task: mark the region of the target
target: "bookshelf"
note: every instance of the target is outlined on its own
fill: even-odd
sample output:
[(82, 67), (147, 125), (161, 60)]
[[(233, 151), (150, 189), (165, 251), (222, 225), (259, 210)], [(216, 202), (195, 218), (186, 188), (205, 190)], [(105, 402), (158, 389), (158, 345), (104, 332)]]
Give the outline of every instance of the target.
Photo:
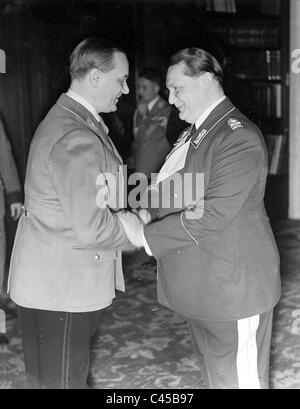
[(268, 214), (271, 219), (278, 219), (287, 217), (288, 177), (288, 132), (289, 114), (288, 109), (289, 101), (288, 94), (289, 90), (288, 77), (289, 69), (288, 42), (289, 38), (288, 1), (284, 0), (223, 0), (206, 0), (205, 35), (213, 35), (213, 39), (220, 39), (227, 53), (225, 69), (225, 90), (227, 94), (240, 110), (258, 125), (263, 132), (268, 151), (269, 165), (269, 172), (266, 189), (265, 201)]

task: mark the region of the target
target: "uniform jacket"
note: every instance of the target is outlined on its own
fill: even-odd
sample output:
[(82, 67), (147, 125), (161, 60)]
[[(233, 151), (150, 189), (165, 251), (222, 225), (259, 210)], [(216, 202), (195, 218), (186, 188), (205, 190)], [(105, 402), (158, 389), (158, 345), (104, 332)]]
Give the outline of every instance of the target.
[(92, 311), (108, 305), (109, 301), (115, 296), (115, 287), (124, 291), (124, 284), (119, 250), (127, 243), (126, 235), (115, 214), (109, 207), (98, 208), (97, 197), (103, 186), (96, 184), (98, 177), (107, 172), (119, 178), (123, 161), (102, 128), (90, 112), (77, 102), (63, 94), (49, 112), (38, 128), (31, 144), (26, 172), (24, 212), (19, 222), (10, 266), (9, 289), (11, 298), (18, 304), (26, 307), (60, 311)]
[(134, 133), (133, 152), (135, 159), (135, 171), (144, 173), (149, 179), (152, 173), (158, 172), (171, 148), (166, 137), (166, 129), (168, 120), (171, 110), (171, 106), (161, 97), (160, 97), (149, 113), (145, 118), (136, 110), (134, 114)]
[(6, 197), (8, 204), (16, 203), (22, 201), (21, 190), (20, 184), (15, 163), (12, 154), (10, 145), (5, 133), (3, 125), (0, 119), (0, 217), (3, 217), (5, 212), (4, 189), (6, 193)]
[[(280, 294), (279, 255), (263, 202), (267, 172), (267, 154), (262, 135), (258, 128), (236, 109), (229, 100), (225, 99), (211, 113), (197, 131), (192, 135), (183, 168), (177, 171), (178, 175), (204, 173), (204, 193), (194, 200), (190, 191), (196, 187), (192, 182), (185, 186), (189, 195), (185, 195), (181, 205), (160, 206), (157, 212), (158, 220), (145, 227), (145, 238), (153, 254), (158, 261), (158, 298), (162, 304), (188, 317), (205, 320), (235, 320), (261, 313), (270, 309), (278, 302)], [(164, 188), (171, 176), (158, 184), (164, 200), (170, 199), (170, 190)], [(171, 199), (177, 198), (183, 193), (178, 182), (171, 194)]]

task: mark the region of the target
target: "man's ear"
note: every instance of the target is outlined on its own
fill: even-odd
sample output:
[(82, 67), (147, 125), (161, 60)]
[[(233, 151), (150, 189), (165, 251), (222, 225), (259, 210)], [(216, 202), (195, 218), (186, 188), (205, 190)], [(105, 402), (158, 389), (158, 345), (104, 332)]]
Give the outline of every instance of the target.
[(206, 72), (200, 76), (200, 79), (203, 85), (203, 86), (207, 88), (211, 86), (213, 81), (213, 76), (210, 72)]
[(88, 74), (89, 80), (91, 84), (93, 87), (97, 86), (101, 77), (101, 72), (96, 68), (94, 68), (90, 70)]

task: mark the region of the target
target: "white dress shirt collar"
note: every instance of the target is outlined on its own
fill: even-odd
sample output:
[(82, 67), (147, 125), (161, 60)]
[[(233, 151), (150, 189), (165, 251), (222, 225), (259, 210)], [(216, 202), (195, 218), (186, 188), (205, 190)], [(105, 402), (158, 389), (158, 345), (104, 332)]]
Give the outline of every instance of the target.
[(149, 112), (150, 112), (158, 100), (159, 98), (159, 96), (158, 96), (155, 98), (147, 104)]
[(224, 95), (208, 108), (204, 111), (196, 121), (195, 124), (195, 128), (198, 129), (201, 125), (207, 118), (209, 115), (214, 109), (217, 106), (227, 97)]
[(85, 107), (94, 117), (97, 121), (98, 122), (100, 122), (101, 121), (100, 116), (97, 112), (95, 108), (84, 98), (77, 93), (71, 89), (69, 89), (66, 93), (66, 95), (73, 99)]

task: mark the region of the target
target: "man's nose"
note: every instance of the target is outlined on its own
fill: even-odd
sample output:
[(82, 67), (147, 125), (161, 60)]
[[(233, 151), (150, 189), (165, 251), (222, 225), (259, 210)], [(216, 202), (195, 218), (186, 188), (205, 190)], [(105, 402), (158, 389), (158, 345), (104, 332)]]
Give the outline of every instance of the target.
[(129, 92), (129, 88), (127, 82), (125, 82), (122, 89), (123, 94), (128, 94)]
[(174, 95), (172, 91), (170, 91), (168, 100), (170, 104), (174, 104), (175, 103), (175, 99)]

